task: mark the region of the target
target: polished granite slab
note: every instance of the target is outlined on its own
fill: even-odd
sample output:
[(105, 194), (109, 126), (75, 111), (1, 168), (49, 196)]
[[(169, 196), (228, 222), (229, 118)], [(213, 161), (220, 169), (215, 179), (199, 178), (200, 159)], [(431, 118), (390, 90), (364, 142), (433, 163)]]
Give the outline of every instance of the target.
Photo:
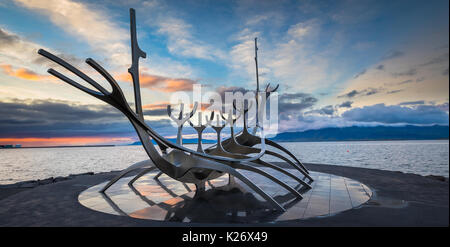
[(294, 180), (280, 173), (274, 172), (267, 168), (262, 168), (295, 188), (303, 194), (303, 199), (297, 199), (285, 189), (260, 175), (245, 171), (240, 171), (252, 181), (286, 208), (286, 212), (281, 212), (270, 209), (270, 204), (236, 178), (230, 185), (228, 174), (210, 181), (206, 185), (206, 191), (194, 197), (196, 186), (179, 182), (163, 174), (156, 179), (157, 171), (149, 173), (142, 177), (131, 186), (127, 184), (133, 177), (123, 178), (115, 184), (104, 194), (98, 192), (107, 182), (96, 185), (80, 193), (78, 200), (84, 206), (93, 210), (109, 214), (145, 219), (163, 221), (218, 223), (242, 223), (273, 222), (304, 219), (314, 217), (325, 217), (357, 207), (369, 200), (373, 193), (366, 185), (351, 179), (326, 173), (310, 172), (314, 180), (311, 189), (305, 190)]

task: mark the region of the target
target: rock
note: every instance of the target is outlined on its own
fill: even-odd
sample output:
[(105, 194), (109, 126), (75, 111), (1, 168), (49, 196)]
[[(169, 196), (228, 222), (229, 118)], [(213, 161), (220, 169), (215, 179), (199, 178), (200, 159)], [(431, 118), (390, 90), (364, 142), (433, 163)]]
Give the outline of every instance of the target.
[(53, 182), (55, 183), (58, 182), (67, 180), (70, 178), (64, 177), (60, 177), (62, 176), (54, 178)]
[(442, 181), (444, 182), (448, 180), (443, 176), (433, 175), (428, 175), (425, 177), (432, 179)]
[(51, 177), (46, 179), (40, 180), (37, 181), (39, 185), (44, 185), (48, 184), (53, 183), (53, 177)]
[(70, 174), (69, 177), (74, 177), (88, 175), (94, 175), (94, 172), (85, 172), (87, 173), (75, 174)]

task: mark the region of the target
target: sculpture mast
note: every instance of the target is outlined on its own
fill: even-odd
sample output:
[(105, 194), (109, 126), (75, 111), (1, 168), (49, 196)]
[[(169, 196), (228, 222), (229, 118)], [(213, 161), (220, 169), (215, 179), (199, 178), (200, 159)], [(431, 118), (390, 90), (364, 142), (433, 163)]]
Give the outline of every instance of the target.
[(257, 44), (257, 37), (255, 37), (255, 57), (256, 73), (256, 109), (256, 122), (257, 126), (259, 122), (259, 79), (258, 66), (257, 53), (258, 49)]
[(140, 49), (137, 42), (136, 25), (135, 10), (132, 8), (130, 8), (130, 26), (131, 44), (132, 60), (132, 64), (128, 71), (132, 77), (134, 90), (136, 114), (143, 120), (143, 115), (141, 97), (140, 91), (139, 72), (139, 57), (146, 58), (146, 53)]

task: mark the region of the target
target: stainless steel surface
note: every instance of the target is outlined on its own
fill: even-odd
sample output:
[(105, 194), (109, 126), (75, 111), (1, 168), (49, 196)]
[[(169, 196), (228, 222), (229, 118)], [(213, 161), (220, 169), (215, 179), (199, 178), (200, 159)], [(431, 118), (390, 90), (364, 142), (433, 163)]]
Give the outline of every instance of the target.
[[(228, 177), (224, 176), (208, 181), (205, 186), (205, 191), (199, 196), (195, 197), (195, 186), (181, 183), (163, 174), (157, 179), (153, 178), (158, 171), (154, 171), (147, 174), (130, 186), (129, 182), (133, 177), (125, 177), (111, 187), (106, 197), (97, 191), (105, 184), (99, 184), (88, 189), (79, 195), (79, 202), (84, 206), (94, 210), (111, 214), (144, 219), (164, 221), (225, 223), (239, 222), (243, 223), (262, 222), (273, 222), (331, 216), (340, 212), (358, 207), (370, 199), (373, 192), (364, 184), (349, 178), (318, 172), (311, 172), (311, 176), (315, 179), (312, 189), (303, 192), (304, 200), (296, 199), (286, 190), (251, 172), (243, 172), (243, 174), (260, 186), (272, 197), (286, 208), (285, 212), (267, 210), (266, 202), (256, 193), (248, 189), (244, 183), (237, 181), (232, 185), (228, 185)], [(278, 178), (294, 186), (294, 183), (279, 173)], [(268, 172), (268, 168), (260, 168)]]

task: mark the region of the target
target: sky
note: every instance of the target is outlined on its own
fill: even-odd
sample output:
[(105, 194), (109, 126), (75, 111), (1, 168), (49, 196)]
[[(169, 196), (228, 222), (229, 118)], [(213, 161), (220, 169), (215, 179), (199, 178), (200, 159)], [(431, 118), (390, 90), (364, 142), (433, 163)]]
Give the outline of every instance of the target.
[[(110, 72), (118, 82), (131, 106), (134, 100), (132, 84), (127, 70), (131, 64), (129, 22), (129, 8), (136, 8), (138, 43), (148, 58), (140, 60), (142, 102), (147, 123), (164, 136), (173, 137), (176, 131), (166, 114), (166, 107), (173, 92), (191, 91), (193, 84), (200, 83), (205, 90), (218, 92), (255, 90), (254, 38), (258, 37), (258, 57), (260, 84), (281, 84), (278, 90), (279, 110), (279, 132), (353, 126), (449, 125), (449, 2), (445, 0), (422, 1), (406, 0), (388, 1), (352, 0), (330, 1), (217, 1), (102, 0), (96, 1), (72, 0), (0, 0), (0, 144), (21, 144), (25, 146), (116, 144), (132, 143), (138, 139), (130, 123), (117, 110), (53, 77), (46, 72), (48, 68), (54, 68), (68, 75), (67, 71), (38, 55), (36, 50), (43, 48), (61, 57), (97, 80), (103, 85), (108, 86), (84, 61), (88, 57), (93, 58)], [(194, 131), (186, 127), (185, 136), (193, 136)]]

